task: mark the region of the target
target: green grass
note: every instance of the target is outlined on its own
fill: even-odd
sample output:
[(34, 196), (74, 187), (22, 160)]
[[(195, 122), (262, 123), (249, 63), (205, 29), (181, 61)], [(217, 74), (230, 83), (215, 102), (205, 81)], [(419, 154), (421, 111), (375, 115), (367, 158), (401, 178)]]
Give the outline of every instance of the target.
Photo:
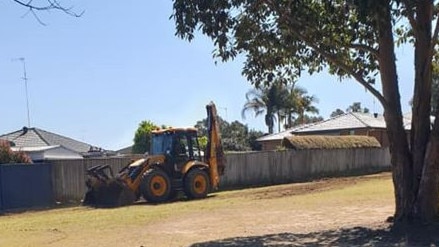
[[(357, 184), (338, 189), (308, 194), (279, 197), (255, 198), (254, 194), (258, 193), (263, 194), (266, 188), (260, 188), (236, 191), (218, 192), (208, 199), (192, 201), (181, 201), (158, 205), (145, 204), (141, 203), (126, 207), (111, 209), (96, 209), (84, 207), (75, 207), (13, 214), (0, 216), (0, 246), (59, 246), (60, 241), (66, 242), (68, 246), (76, 246), (90, 243), (82, 241), (98, 238), (119, 238), (117, 234), (125, 234), (132, 237), (146, 226), (175, 218), (184, 217), (188, 215), (195, 215), (200, 212), (208, 212), (226, 210), (232, 208), (236, 210), (245, 210), (250, 207), (262, 210), (273, 209), (286, 209), (291, 210), (302, 208), (311, 209), (326, 206), (329, 212), (337, 207), (361, 202), (368, 203), (376, 201), (392, 201), (393, 190), (390, 179), (376, 179), (359, 182)], [(277, 189), (282, 187), (271, 187), (272, 191)]]

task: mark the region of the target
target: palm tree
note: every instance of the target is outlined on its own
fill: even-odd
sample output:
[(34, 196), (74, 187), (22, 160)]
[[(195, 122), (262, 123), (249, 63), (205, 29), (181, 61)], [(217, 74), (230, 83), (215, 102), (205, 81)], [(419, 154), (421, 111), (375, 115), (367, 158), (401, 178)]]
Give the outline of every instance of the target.
[(245, 119), (245, 115), (247, 111), (251, 110), (255, 112), (255, 117), (259, 116), (265, 113), (265, 123), (268, 128), (269, 135), (274, 132), (274, 124), (276, 120), (276, 115), (278, 115), (282, 100), (281, 99), (281, 95), (284, 89), (283, 85), (279, 83), (274, 83), (268, 87), (262, 87), (253, 89), (246, 93), (246, 98), (247, 102), (244, 104), (242, 112), (242, 118)]
[(319, 110), (313, 104), (318, 102), (318, 99), (313, 95), (307, 95), (307, 90), (301, 87), (296, 86), (291, 88), (288, 96), (284, 105), (285, 106), (284, 110), (286, 113), (287, 121), (286, 128), (292, 127), (294, 119), (294, 115), (297, 115), (297, 118), (295, 122), (300, 124), (304, 124), (306, 119), (306, 113), (318, 114)]
[[(286, 128), (293, 126), (293, 121), (302, 124), (306, 122), (306, 113), (314, 113), (318, 114), (318, 109), (313, 105), (319, 100), (314, 96), (307, 95), (307, 90), (301, 87), (287, 86), (280, 82), (272, 83), (270, 87), (263, 87), (254, 89), (247, 92), (246, 97), (247, 101), (244, 105), (242, 112), (242, 116), (245, 120), (245, 113), (249, 110), (254, 111), (256, 117), (265, 113), (265, 122), (271, 135), (274, 131), (274, 124), (277, 118), (279, 125), (279, 132), (280, 130), (280, 124), (285, 118), (287, 122)], [(296, 115), (298, 119), (294, 119)]]

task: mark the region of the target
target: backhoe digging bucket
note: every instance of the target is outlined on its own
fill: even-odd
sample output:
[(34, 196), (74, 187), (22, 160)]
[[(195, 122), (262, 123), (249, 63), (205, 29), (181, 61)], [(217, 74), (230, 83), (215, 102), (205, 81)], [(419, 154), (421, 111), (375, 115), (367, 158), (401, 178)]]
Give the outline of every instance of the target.
[[(86, 182), (88, 189), (84, 197), (83, 204), (84, 205), (95, 207), (116, 207), (128, 205), (132, 204), (136, 198), (135, 193), (129, 188), (128, 188), (124, 182), (112, 177), (112, 172), (110, 166), (96, 166), (98, 167), (93, 167), (88, 170), (87, 171), (88, 178)], [(110, 171), (111, 177), (104, 171), (108, 169)]]

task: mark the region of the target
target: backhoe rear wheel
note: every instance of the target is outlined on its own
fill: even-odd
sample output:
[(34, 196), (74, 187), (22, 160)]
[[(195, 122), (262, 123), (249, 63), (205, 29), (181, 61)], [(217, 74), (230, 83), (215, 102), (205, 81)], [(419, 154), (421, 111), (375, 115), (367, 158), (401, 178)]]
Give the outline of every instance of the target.
[(196, 168), (191, 170), (187, 173), (187, 174), (184, 180), (184, 191), (187, 197), (191, 199), (196, 199), (205, 198), (209, 192), (210, 190), (210, 184), (208, 174), (203, 170)]
[(143, 197), (149, 202), (156, 203), (166, 202), (169, 198), (171, 190), (171, 184), (169, 176), (163, 171), (158, 169), (151, 169), (146, 172), (142, 180), (140, 187), (141, 192)]

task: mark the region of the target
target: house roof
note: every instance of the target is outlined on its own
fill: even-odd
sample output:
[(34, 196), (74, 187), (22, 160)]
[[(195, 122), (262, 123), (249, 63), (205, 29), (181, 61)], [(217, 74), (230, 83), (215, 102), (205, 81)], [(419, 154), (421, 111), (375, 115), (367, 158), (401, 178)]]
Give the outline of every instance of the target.
[[(265, 136), (257, 139), (257, 141), (281, 140), (285, 137), (293, 136), (294, 134), (305, 133), (314, 133), (344, 130), (361, 129), (365, 128), (384, 129), (386, 128), (386, 124), (383, 115), (379, 115), (375, 116), (373, 114), (356, 112), (349, 112), (318, 122), (297, 126), (279, 133)], [(411, 126), (411, 114), (404, 114), (403, 117), (404, 126), (406, 130), (410, 130)]]
[(57, 146), (59, 145), (64, 147), (77, 153), (86, 154), (90, 152), (103, 151), (102, 149), (96, 147), (86, 143), (75, 140), (71, 138), (50, 132), (37, 128), (31, 128), (23, 127), (23, 129), (13, 132), (6, 134), (0, 136), (0, 140), (1, 139), (13, 142), (16, 147), (24, 147), (28, 148), (33, 147), (38, 147)]
[(377, 115), (376, 118), (373, 114), (354, 112), (349, 112), (318, 122), (302, 127), (291, 132), (297, 133), (306, 132), (317, 132), (337, 130), (354, 129), (368, 128), (372, 128), (385, 129), (386, 127), (383, 115)]
[(289, 129), (278, 133), (266, 135), (258, 138), (255, 140), (260, 141), (265, 141), (276, 140), (280, 140), (286, 137), (292, 136), (291, 131), (291, 129)]
[(132, 154), (133, 145), (126, 147), (116, 151), (116, 153), (121, 154)]

